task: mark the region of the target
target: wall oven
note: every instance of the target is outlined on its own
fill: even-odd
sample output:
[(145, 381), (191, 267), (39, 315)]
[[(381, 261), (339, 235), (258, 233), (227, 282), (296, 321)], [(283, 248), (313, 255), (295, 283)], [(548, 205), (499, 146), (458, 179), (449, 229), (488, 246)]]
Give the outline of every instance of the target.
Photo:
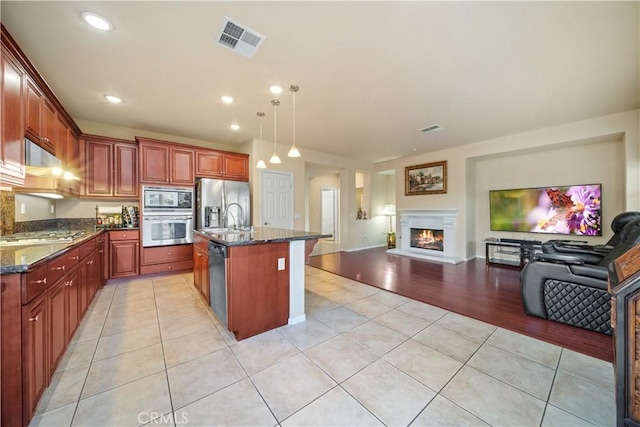
[(193, 188), (147, 186), (142, 186), (143, 195), (141, 207), (142, 225), (142, 247), (150, 247), (193, 243), (194, 192)]

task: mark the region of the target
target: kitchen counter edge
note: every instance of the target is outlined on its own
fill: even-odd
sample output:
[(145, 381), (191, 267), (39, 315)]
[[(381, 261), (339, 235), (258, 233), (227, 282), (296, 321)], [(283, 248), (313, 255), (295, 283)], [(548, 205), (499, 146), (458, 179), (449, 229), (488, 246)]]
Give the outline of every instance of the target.
[(301, 240), (310, 240), (331, 237), (332, 234), (318, 232), (266, 227), (255, 227), (253, 231), (222, 233), (218, 234), (206, 231), (202, 229), (194, 230), (194, 234), (197, 234), (211, 241), (227, 246), (242, 246), (286, 242)]

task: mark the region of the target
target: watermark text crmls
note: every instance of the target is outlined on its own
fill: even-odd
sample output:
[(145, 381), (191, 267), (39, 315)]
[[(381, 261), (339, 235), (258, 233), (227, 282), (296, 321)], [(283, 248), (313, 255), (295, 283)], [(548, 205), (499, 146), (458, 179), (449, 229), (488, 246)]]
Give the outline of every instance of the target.
[(137, 421), (141, 424), (158, 424), (175, 423), (176, 426), (181, 425), (185, 425), (189, 422), (187, 413), (183, 412), (179, 414), (170, 413), (154, 412), (147, 412), (143, 411), (138, 414)]

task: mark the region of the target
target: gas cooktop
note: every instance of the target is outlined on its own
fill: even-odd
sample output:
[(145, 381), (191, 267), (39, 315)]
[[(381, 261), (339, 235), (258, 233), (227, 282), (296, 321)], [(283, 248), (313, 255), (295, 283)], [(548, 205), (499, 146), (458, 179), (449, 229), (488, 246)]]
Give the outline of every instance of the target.
[(54, 243), (64, 243), (71, 242), (85, 234), (86, 230), (62, 230), (60, 231), (48, 231), (28, 232), (12, 234), (10, 235), (0, 236), (0, 245), (4, 246), (19, 245), (47, 244)]

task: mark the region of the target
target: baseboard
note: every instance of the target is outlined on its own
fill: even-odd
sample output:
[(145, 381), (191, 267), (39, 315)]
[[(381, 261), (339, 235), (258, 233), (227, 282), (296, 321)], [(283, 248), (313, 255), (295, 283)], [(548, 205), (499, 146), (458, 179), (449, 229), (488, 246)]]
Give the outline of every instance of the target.
[(385, 247), (387, 246), (386, 243), (385, 244), (375, 245), (364, 247), (349, 249), (342, 249), (342, 251), (347, 252), (352, 252), (364, 250), (371, 249), (379, 247)]

